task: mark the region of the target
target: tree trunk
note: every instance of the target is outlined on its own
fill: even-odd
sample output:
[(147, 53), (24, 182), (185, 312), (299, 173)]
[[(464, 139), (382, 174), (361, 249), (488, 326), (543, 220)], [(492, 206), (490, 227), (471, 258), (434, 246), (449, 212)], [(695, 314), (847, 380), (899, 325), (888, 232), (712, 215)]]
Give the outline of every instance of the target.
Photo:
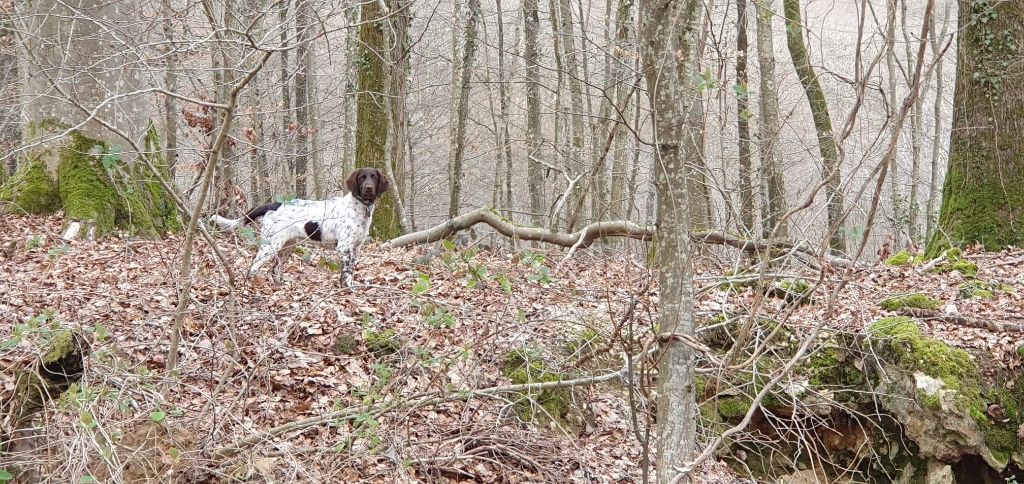
[[(407, 105), (410, 64), (409, 60), (411, 47), (409, 36), (409, 30), (412, 20), (409, 0), (389, 0), (388, 5), (392, 12), (391, 23), (393, 36), (389, 50), (391, 56), (390, 75), (391, 111), (391, 147), (390, 160), (395, 179), (392, 187), (398, 200), (409, 202), (408, 181), (410, 176), (408, 157), (408, 133), (409, 119)], [(401, 215), (403, 220), (407, 217), (407, 213), (403, 208)]]
[[(579, 70), (580, 63), (575, 46), (575, 39), (572, 14), (571, 0), (557, 0), (558, 16), (558, 27), (554, 34), (560, 41), (556, 43), (556, 47), (561, 49), (568, 80), (571, 112), (569, 116), (572, 135), (570, 155), (565, 163), (566, 175), (571, 179), (584, 172), (582, 161), (586, 134), (583, 119), (584, 110), (583, 103), (583, 93)], [(582, 183), (577, 183), (574, 189), (569, 191), (564, 206), (569, 207), (576, 207), (578, 197), (583, 196), (581, 189)], [(567, 216), (566, 221), (571, 222)], [(572, 227), (566, 226), (571, 231)]]
[(295, 8), (296, 12), (297, 47), (296, 52), (296, 71), (294, 76), (295, 96), (295, 152), (293, 161), (292, 186), (296, 197), (307, 198), (309, 194), (307, 187), (307, 177), (309, 158), (309, 143), (313, 128), (310, 122), (310, 84), (311, 66), (310, 43), (313, 28), (310, 0), (297, 0)]
[(831, 117), (826, 97), (810, 61), (803, 34), (799, 0), (783, 0), (786, 20), (787, 46), (795, 69), (802, 84), (811, 113), (816, 131), (820, 154), (822, 158), (824, 180), (826, 185), (829, 243), (833, 252), (842, 253), (846, 251), (845, 234), (841, 220), (844, 210), (843, 195), (841, 189), (841, 168), (834, 136)]
[(775, 61), (772, 38), (773, 32), (772, 21), (774, 14), (772, 7), (772, 0), (754, 0), (757, 18), (756, 22), (758, 59), (760, 73), (759, 122), (759, 143), (764, 196), (762, 196), (762, 220), (764, 237), (769, 237), (774, 230), (778, 238), (788, 238), (788, 222), (781, 219), (786, 210), (786, 194), (783, 174), (781, 169), (782, 157), (778, 141), (779, 127), (779, 109), (777, 87), (775, 77)]
[[(164, 53), (166, 60), (164, 75), (164, 89), (170, 92), (176, 92), (178, 71), (176, 48), (174, 44), (174, 29), (173, 20), (174, 12), (171, 5), (171, 0), (162, 0), (161, 8), (163, 39), (166, 44), (166, 49)], [(165, 139), (163, 156), (173, 176), (178, 156), (178, 147), (177, 134), (178, 120), (177, 103), (173, 96), (163, 96), (164, 131)]]
[[(919, 210), (918, 197), (920, 182), (920, 168), (922, 153), (923, 105), (930, 83), (930, 79), (927, 72), (920, 88), (920, 93), (912, 109), (911, 122), (911, 136), (912, 158), (911, 170), (909, 179), (911, 184), (907, 209), (907, 217), (906, 222), (909, 242), (914, 243), (919, 242), (918, 225), (918, 216)], [(901, 1), (901, 14), (902, 34), (904, 42), (908, 71), (913, 71), (917, 60), (916, 53), (912, 47), (915, 41), (911, 37), (907, 20), (908, 5), (906, 0)], [(913, 82), (908, 79), (908, 83)]]
[[(287, 174), (286, 179), (286, 186), (290, 189), (293, 185), (294, 162), (292, 158), (292, 138), (294, 134), (294, 126), (291, 119), (292, 102), (289, 62), (290, 49), (283, 49), (280, 53), (280, 83), (282, 107), (281, 112), (281, 130), (279, 138), (280, 144), (278, 148), (282, 158), (280, 166)], [(278, 23), (281, 30), (280, 39), (280, 46), (290, 46), (289, 11), (290, 0), (282, 0), (279, 6), (278, 15)]]
[[(693, 296), (689, 233), (686, 159), (682, 156), (698, 134), (691, 131), (702, 123), (701, 115), (690, 108), (701, 95), (693, 84), (696, 72), (700, 20), (704, 14), (701, 0), (641, 0), (640, 5), (640, 36), (641, 56), (653, 113), (656, 158), (655, 165), (658, 208), (658, 230), (656, 246), (663, 311), (659, 323), (661, 332), (693, 336)], [(696, 445), (697, 410), (695, 401), (693, 351), (678, 340), (664, 341), (659, 366), (657, 420), (659, 428), (657, 468), (657, 482), (672, 482), (692, 456)]]
[[(612, 66), (609, 70), (611, 79), (615, 86), (613, 93), (613, 99), (608, 101), (609, 115), (620, 116), (619, 113), (610, 113), (611, 104), (614, 100), (615, 105), (623, 105), (626, 97), (630, 95), (629, 84), (626, 80), (628, 70), (629, 52), (630, 44), (634, 36), (633, 0), (619, 0), (616, 14), (615, 39), (612, 51)], [(613, 161), (611, 170), (610, 193), (608, 205), (611, 219), (618, 219), (627, 218), (629, 209), (626, 202), (627, 164), (627, 149), (625, 136), (617, 136), (614, 141)], [(638, 105), (633, 109), (639, 109)], [(620, 121), (626, 122), (625, 118)], [(627, 112), (620, 115), (625, 116)]]
[(510, 71), (515, 69), (506, 69), (505, 62), (506, 55), (505, 50), (504, 25), (502, 5), (501, 0), (496, 0), (497, 18), (499, 82), (500, 114), (501, 120), (500, 133), (501, 145), (498, 149), (503, 151), (505, 166), (505, 171), (503, 193), (503, 209), (512, 210), (512, 174), (513, 170), (512, 159), (512, 143), (510, 133), (509, 96), (510, 80)]
[(736, 79), (738, 143), (740, 218), (740, 233), (745, 235), (754, 234), (754, 198), (751, 181), (751, 170), (750, 129), (749, 122), (751, 115), (749, 108), (749, 95), (747, 65), (747, 50), (748, 46), (747, 31), (747, 10), (748, 0), (736, 0), (737, 12), (737, 42)]
[(465, 147), (465, 138), (466, 124), (469, 113), (469, 99), (473, 60), (478, 41), (477, 25), (480, 17), (480, 0), (468, 0), (468, 11), (465, 21), (465, 42), (462, 51), (462, 60), (460, 68), (460, 78), (458, 88), (458, 102), (455, 115), (455, 136), (453, 142), (453, 149), (451, 167), (449, 175), (451, 184), (450, 196), (448, 212), (451, 219), (459, 214), (463, 171), (463, 159)]
[[(385, 148), (388, 136), (388, 121), (387, 104), (385, 99), (388, 89), (385, 84), (386, 78), (384, 60), (388, 54), (386, 42), (383, 31), (384, 23), (380, 6), (377, 2), (365, 2), (361, 6), (358, 88), (356, 142), (356, 167), (370, 167), (377, 168), (386, 173), (389, 169), (383, 164), (387, 162)], [(391, 239), (400, 233), (400, 215), (390, 193), (386, 193), (377, 202), (373, 217), (371, 233), (375, 238), (383, 240)]]
[(935, 254), (945, 246), (981, 242), (987, 250), (1000, 250), (1010, 245), (1021, 246), (1024, 240), (1024, 143), (1018, 124), (1024, 109), (1024, 78), (1019, 70), (1005, 67), (1007, 60), (1019, 58), (1019, 39), (1024, 39), (1024, 2), (977, 2), (961, 0), (959, 4), (959, 23), (960, 33), (950, 154), (937, 232), (929, 245), (929, 254)]
[(4, 2), (0, 9), (0, 158), (2, 162), (0, 169), (0, 181), (16, 172), (18, 158), (11, 153), (21, 140), (20, 123), (21, 106), (18, 102), (18, 95), (21, 91), (19, 83), (18, 66), (19, 61), (16, 50), (16, 39), (12, 20), (15, 14), (13, 3)]
[[(896, 28), (896, 18), (897, 0), (887, 0), (886, 56), (887, 76), (889, 87), (889, 93), (888, 116), (891, 118), (898, 107), (897, 102), (897, 77), (895, 64), (896, 56), (895, 44)], [(898, 157), (893, 157), (889, 166), (890, 195), (892, 207), (892, 227), (895, 246), (902, 246), (902, 225), (900, 221), (902, 214), (902, 198), (899, 185)], [(902, 132), (893, 130), (890, 136), (896, 139), (892, 142), (897, 145)]]
[[(935, 124), (933, 136), (929, 190), (929, 195), (925, 212), (926, 222), (926, 228), (925, 241), (931, 240), (934, 235), (937, 218), (936, 208), (940, 191), (938, 181), (941, 158), (942, 134), (941, 122), (943, 114), (944, 90), (943, 66), (945, 62), (945, 57), (939, 58), (942, 53), (941, 44), (947, 32), (949, 24), (950, 10), (952, 2), (947, 2), (944, 9), (942, 30), (940, 34), (932, 37), (930, 42), (933, 56), (936, 60), (935, 72), (936, 88), (933, 119)], [(935, 25), (932, 25), (931, 31), (936, 32)], [(932, 16), (933, 23), (936, 17)]]
[(523, 6), (524, 12), (524, 52), (527, 113), (527, 136), (528, 140), (527, 149), (528, 183), (530, 194), (530, 208), (533, 218), (533, 224), (537, 226), (544, 225), (545, 201), (546, 196), (544, 168), (540, 161), (542, 141), (540, 116), (539, 73), (538, 45), (539, 23), (538, 0), (524, 0)]
[[(85, 0), (72, 6), (52, 0), (41, 0), (26, 4), (29, 30), (33, 35), (25, 40), (26, 72), (24, 89), (28, 102), (25, 106), (27, 152), (23, 166), (0, 190), (0, 197), (31, 213), (48, 213), (64, 209), (66, 238), (102, 236), (117, 228), (148, 236), (157, 236), (180, 228), (176, 208), (152, 172), (139, 160), (140, 156), (150, 156), (159, 170), (166, 170), (156, 131), (148, 117), (156, 108), (145, 104), (149, 98), (124, 95), (144, 87), (138, 75), (140, 62), (134, 51), (120, 43), (121, 29), (115, 37), (109, 23), (120, 21), (127, 12), (135, 12), (138, 5), (112, 4), (98, 0)], [(128, 144), (107, 126), (133, 139), (145, 139), (144, 153), (129, 152), (122, 147)], [(96, 117), (89, 119), (88, 111), (94, 112)]]

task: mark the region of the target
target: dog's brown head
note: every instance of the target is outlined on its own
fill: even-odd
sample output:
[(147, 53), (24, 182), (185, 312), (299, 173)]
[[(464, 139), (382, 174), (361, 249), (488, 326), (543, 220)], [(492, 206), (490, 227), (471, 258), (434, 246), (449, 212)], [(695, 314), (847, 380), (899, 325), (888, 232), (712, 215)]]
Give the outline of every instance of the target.
[(360, 168), (351, 173), (346, 182), (346, 186), (353, 196), (367, 204), (372, 203), (385, 192), (389, 187), (389, 182), (387, 178), (380, 170), (373, 168)]

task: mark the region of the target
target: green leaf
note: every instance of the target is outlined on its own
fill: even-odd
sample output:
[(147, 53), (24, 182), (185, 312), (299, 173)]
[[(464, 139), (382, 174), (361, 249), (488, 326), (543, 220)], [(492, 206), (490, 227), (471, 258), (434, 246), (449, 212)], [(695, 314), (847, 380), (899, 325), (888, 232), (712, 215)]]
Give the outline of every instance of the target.
[(109, 337), (109, 333), (107, 328), (100, 323), (97, 323), (93, 330), (95, 336), (98, 341), (104, 341)]
[(446, 239), (442, 241), (442, 246), (446, 251), (451, 252), (455, 250), (455, 244), (453, 240), (449, 239)]
[(97, 483), (99, 482), (95, 477), (88, 475), (81, 477), (78, 482), (81, 484), (90, 484)]
[(512, 287), (510, 281), (506, 275), (502, 273), (497, 276), (498, 283), (506, 293), (510, 295), (512, 291)]
[(105, 153), (101, 159), (101, 163), (104, 168), (109, 171), (113, 169), (122, 158), (122, 151), (120, 147), (115, 146), (106, 153)]
[(89, 412), (83, 412), (80, 418), (81, 423), (87, 428), (92, 428), (96, 426), (96, 424), (93, 415)]
[(166, 413), (162, 411), (155, 411), (151, 413), (150, 414), (150, 419), (156, 423), (160, 423), (164, 421), (166, 417)]
[(412, 295), (417, 296), (421, 295), (425, 293), (429, 290), (431, 286), (430, 284), (429, 275), (422, 273), (417, 273), (417, 279), (412, 289)]
[(12, 481), (14, 477), (11, 472), (1, 469), (0, 470), (0, 482), (5, 482)]

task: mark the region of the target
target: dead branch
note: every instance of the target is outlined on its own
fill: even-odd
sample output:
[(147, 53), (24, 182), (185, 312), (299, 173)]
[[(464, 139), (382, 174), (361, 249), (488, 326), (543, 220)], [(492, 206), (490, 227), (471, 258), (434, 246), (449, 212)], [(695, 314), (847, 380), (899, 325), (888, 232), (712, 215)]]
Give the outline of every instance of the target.
[(1016, 323), (967, 317), (962, 315), (945, 313), (940, 311), (915, 308), (904, 308), (898, 311), (899, 314), (925, 320), (933, 320), (961, 326), (991, 330), (991, 331), (1024, 333), (1024, 325)]
[[(627, 220), (594, 222), (573, 233), (563, 233), (544, 228), (517, 225), (505, 219), (489, 208), (479, 208), (428, 229), (399, 236), (384, 244), (394, 248), (417, 244), (429, 243), (444, 239), (480, 223), (488, 225), (504, 236), (529, 241), (540, 241), (572, 249), (570, 254), (579, 248), (589, 247), (596, 240), (603, 237), (625, 237), (645, 241), (653, 240), (656, 228), (649, 226), (643, 226)], [(853, 266), (850, 260), (833, 256), (821, 256), (810, 249), (798, 244), (778, 242), (772, 243), (752, 241), (717, 231), (693, 233), (689, 236), (694, 242), (729, 246), (748, 253), (795, 252), (814, 258), (824, 257), (830, 264), (843, 267)]]

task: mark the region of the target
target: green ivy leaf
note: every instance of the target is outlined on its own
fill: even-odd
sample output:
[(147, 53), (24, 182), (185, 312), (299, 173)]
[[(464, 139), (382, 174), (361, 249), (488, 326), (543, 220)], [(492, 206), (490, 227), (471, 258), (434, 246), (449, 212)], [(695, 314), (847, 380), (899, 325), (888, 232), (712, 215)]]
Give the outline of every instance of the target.
[(0, 482), (5, 482), (12, 481), (14, 477), (11, 472), (1, 469), (0, 470)]
[(150, 413), (150, 419), (156, 423), (160, 423), (164, 421), (166, 417), (166, 413), (162, 411), (155, 411)]
[(102, 341), (106, 340), (109, 336), (109, 332), (107, 328), (101, 324), (97, 323), (93, 330), (95, 336), (98, 341)]
[(429, 290), (431, 286), (430, 284), (429, 275), (422, 273), (417, 273), (417, 279), (412, 289), (412, 295), (417, 296), (421, 295), (425, 293)]

